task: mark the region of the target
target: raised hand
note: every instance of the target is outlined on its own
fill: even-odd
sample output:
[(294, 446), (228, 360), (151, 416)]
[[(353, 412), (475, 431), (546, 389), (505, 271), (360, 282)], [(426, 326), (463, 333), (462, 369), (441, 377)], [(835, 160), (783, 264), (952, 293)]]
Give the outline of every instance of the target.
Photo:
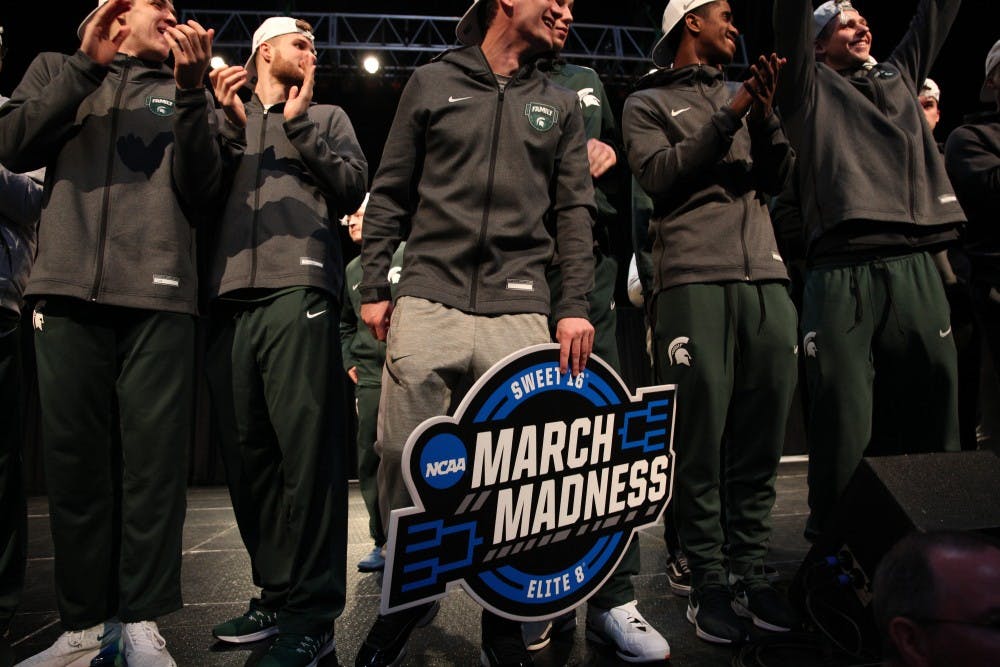
[(771, 114), (773, 106), (773, 100), (777, 87), (781, 69), (787, 63), (787, 59), (781, 58), (774, 53), (767, 57), (760, 55), (757, 63), (751, 67), (751, 76), (742, 84), (754, 99), (752, 114), (758, 119), (766, 118)]
[(284, 106), (283, 115), (286, 120), (290, 120), (306, 112), (312, 100), (313, 96), (315, 78), (316, 62), (314, 54), (310, 61), (306, 66), (305, 71), (305, 76), (301, 87), (297, 86), (293, 86), (289, 89), (288, 96)]
[(238, 127), (245, 128), (247, 120), (245, 108), (243, 102), (237, 93), (248, 79), (248, 73), (243, 66), (233, 65), (216, 69), (209, 71), (209, 78), (216, 98), (223, 109), (228, 120)]
[(209, 68), (212, 55), (212, 42), (214, 35), (214, 29), (205, 29), (196, 21), (190, 20), (186, 23), (167, 27), (164, 36), (170, 47), (174, 57), (174, 75), (179, 89), (203, 88), (205, 75)]
[(131, 27), (122, 24), (113, 38), (111, 35), (112, 29), (118, 17), (132, 9), (132, 0), (110, 0), (100, 7), (85, 27), (81, 41), (80, 50), (95, 62), (107, 66), (112, 62), (122, 43), (131, 31)]

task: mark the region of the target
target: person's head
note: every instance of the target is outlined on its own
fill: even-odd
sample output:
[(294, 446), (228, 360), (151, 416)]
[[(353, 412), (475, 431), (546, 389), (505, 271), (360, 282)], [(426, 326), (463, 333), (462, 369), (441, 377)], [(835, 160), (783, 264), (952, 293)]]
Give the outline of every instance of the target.
[[(131, 29), (119, 47), (118, 52), (150, 61), (164, 61), (170, 56), (170, 47), (164, 36), (167, 27), (177, 25), (176, 13), (172, 0), (133, 0), (131, 9), (121, 14), (115, 19), (111, 31), (112, 39), (122, 27), (127, 26)], [(78, 37), (82, 38), (84, 30), (99, 8), (109, 0), (99, 0), (96, 7), (81, 23), (78, 29)]]
[(575, 0), (475, 0), (459, 22), (455, 32), (459, 42), (464, 45), (481, 44), (488, 34), (503, 36), (506, 40), (519, 44), (524, 54), (531, 55), (556, 49), (554, 34), (560, 32), (568, 32), (568, 27), (572, 20), (572, 11)]
[(920, 89), (918, 99), (930, 128), (932, 132), (940, 120), (940, 98), (941, 92), (939, 87), (933, 79), (928, 78), (924, 82)]
[(735, 57), (739, 33), (734, 24), (730, 4), (725, 0), (696, 0), (692, 1), (670, 0), (665, 8), (661, 25), (663, 36), (653, 48), (652, 58), (657, 67), (667, 67), (674, 63), (684, 65), (698, 62), (718, 66), (731, 63)]
[(814, 11), (814, 25), (816, 30), (815, 49), (816, 60), (825, 64), (837, 71), (858, 68), (869, 60), (872, 42), (872, 35), (866, 20), (851, 4), (849, 0), (828, 0)]
[(984, 83), (981, 93), (981, 101), (986, 102), (995, 102), (999, 111), (1000, 109), (1000, 40), (998, 40), (990, 50), (986, 58), (985, 65), (985, 76)]
[(247, 86), (254, 87), (259, 81), (267, 84), (276, 83), (286, 88), (301, 85), (304, 79), (307, 67), (315, 61), (314, 37), (311, 25), (307, 22), (290, 17), (270, 17), (262, 23), (254, 33), (252, 44), (252, 53), (245, 66), (248, 73)]
[(883, 558), (876, 571), (873, 583), (873, 607), (875, 620), (885, 641), (885, 658), (888, 665), (911, 667), (983, 667), (995, 665), (1000, 652), (1000, 543), (979, 534), (944, 531), (910, 534), (894, 546)]
[(348, 229), (349, 236), (353, 242), (360, 244), (362, 240), (362, 231), (363, 219), (369, 199), (370, 195), (367, 193), (358, 210), (351, 214), (343, 217), (341, 221)]

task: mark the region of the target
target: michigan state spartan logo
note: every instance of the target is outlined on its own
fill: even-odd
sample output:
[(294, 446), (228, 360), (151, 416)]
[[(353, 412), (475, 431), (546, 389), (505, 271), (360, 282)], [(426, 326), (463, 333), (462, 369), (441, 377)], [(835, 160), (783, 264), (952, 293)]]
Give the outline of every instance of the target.
[(145, 102), (148, 109), (155, 115), (163, 117), (168, 117), (174, 115), (174, 101), (168, 98), (147, 96)]
[(528, 620), (569, 611), (592, 595), (613, 572), (638, 528), (656, 522), (670, 500), (673, 477), (672, 435), (675, 407), (673, 386), (642, 388), (633, 397), (617, 374), (599, 358), (592, 357), (585, 371), (575, 377), (559, 373), (559, 345), (547, 344), (527, 348), (499, 362), (473, 386), (452, 417), (435, 417), (421, 424), (408, 439), (403, 454), (403, 475), (415, 507), (394, 510), (391, 514), (386, 568), (382, 589), (381, 613), (385, 614), (442, 597), (453, 586), (460, 585), (482, 606), (508, 619)]
[(558, 122), (559, 116), (559, 112), (555, 107), (540, 103), (530, 102), (526, 104), (525, 113), (531, 126), (535, 129), (542, 132), (547, 132)]

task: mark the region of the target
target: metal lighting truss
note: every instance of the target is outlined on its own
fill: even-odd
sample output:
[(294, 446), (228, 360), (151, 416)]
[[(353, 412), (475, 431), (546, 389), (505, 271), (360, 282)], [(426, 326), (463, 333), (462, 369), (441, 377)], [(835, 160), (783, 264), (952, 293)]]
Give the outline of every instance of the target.
[[(319, 13), (302, 12), (295, 15), (313, 25), (319, 67), (323, 70), (341, 73), (358, 70), (364, 58), (372, 54), (381, 60), (381, 76), (406, 78), (411, 71), (445, 50), (456, 46), (455, 33), (458, 17), (373, 14)], [(660, 32), (652, 28), (575, 23), (572, 27), (562, 54), (566, 60), (591, 67), (606, 80), (622, 82), (632, 81), (652, 68), (650, 54)], [(267, 18), (274, 15), (274, 11), (240, 10), (182, 9), (181, 21), (192, 19), (215, 30), (214, 49), (234, 62), (244, 62), (249, 57), (253, 32)], [(746, 65), (746, 51), (741, 37), (735, 68), (741, 71)]]

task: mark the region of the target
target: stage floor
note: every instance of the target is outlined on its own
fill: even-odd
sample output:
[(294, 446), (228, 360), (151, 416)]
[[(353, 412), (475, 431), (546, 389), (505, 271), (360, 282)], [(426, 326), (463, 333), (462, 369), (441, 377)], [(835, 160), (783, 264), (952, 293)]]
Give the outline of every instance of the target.
[[(266, 642), (232, 648), (214, 641), (209, 631), (214, 623), (243, 612), (254, 589), (250, 578), (249, 561), (243, 549), (225, 487), (191, 488), (184, 531), (183, 580), (184, 609), (159, 619), (161, 631), (176, 662), (183, 667), (255, 665), (266, 648)], [(669, 640), (673, 656), (669, 664), (676, 667), (729, 666), (732, 649), (710, 645), (696, 638), (693, 627), (683, 618), (687, 599), (671, 595), (664, 571), (665, 555), (661, 524), (645, 528), (641, 533), (642, 571), (635, 580), (640, 612)], [(49, 646), (61, 632), (53, 591), (53, 559), (46, 498), (29, 498), (29, 532), (27, 578), (21, 610), (13, 622), (10, 638), (19, 661)], [(451, 592), (443, 601), (441, 611), (431, 625), (413, 632), (404, 666), (470, 666), (479, 664), (479, 607), (463, 592)], [(358, 573), (354, 564), (373, 547), (367, 535), (367, 517), (357, 484), (351, 484), (346, 609), (336, 624), (337, 655), (342, 666), (353, 665), (356, 652), (375, 616), (379, 597), (379, 580), (376, 575)], [(802, 534), (806, 516), (806, 465), (799, 461), (786, 461), (780, 466), (773, 520), (773, 537), (768, 561), (782, 573), (781, 587), (791, 579), (809, 547)], [(609, 652), (584, 640), (585, 609), (578, 609), (578, 627), (574, 635), (556, 639), (535, 657), (538, 667), (561, 665), (626, 665)], [(319, 667), (335, 667), (333, 658), (322, 661)]]

